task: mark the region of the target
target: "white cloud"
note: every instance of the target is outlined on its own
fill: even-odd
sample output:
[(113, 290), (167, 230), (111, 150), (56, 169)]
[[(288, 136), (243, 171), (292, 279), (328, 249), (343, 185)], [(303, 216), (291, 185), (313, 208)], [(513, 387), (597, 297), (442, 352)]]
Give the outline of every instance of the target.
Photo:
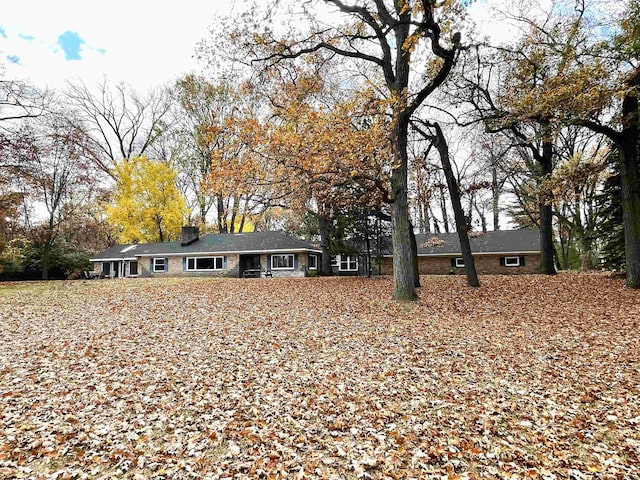
[[(74, 0), (59, 0), (55, 2), (40, 0), (22, 0), (4, 5), (0, 25), (7, 37), (0, 34), (0, 53), (3, 63), (8, 63), (7, 56), (19, 59), (19, 65), (9, 63), (8, 72), (29, 79), (38, 85), (61, 86), (66, 79), (80, 78), (88, 84), (96, 82), (105, 75), (113, 82), (124, 80), (140, 90), (171, 81), (183, 73), (198, 68), (193, 56), (196, 44), (207, 35), (208, 28), (222, 15), (247, 3), (221, 0), (185, 0), (176, 4), (134, 0), (115, 0), (99, 3)], [(81, 60), (68, 61), (57, 39), (67, 31), (72, 32), (83, 40), (80, 51)], [(28, 41), (24, 36), (34, 37)]]

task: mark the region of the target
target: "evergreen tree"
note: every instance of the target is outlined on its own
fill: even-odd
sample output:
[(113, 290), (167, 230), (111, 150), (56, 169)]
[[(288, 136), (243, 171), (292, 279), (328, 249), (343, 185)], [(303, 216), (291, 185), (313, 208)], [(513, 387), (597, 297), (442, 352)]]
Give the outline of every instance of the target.
[[(612, 269), (625, 269), (625, 248), (623, 222), (621, 179), (619, 168), (619, 162), (617, 158), (612, 158), (611, 169), (611, 174), (605, 182), (602, 191), (597, 199), (598, 219), (596, 230), (597, 235), (601, 242), (600, 255), (602, 264), (605, 268)], [(617, 157), (616, 153), (613, 157)]]

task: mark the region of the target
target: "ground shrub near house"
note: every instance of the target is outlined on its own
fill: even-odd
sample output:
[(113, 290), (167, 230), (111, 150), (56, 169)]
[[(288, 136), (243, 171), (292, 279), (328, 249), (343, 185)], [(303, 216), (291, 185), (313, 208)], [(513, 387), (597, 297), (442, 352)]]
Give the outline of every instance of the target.
[(0, 284), (0, 478), (296, 478), (449, 478), (619, 479), (640, 477), (640, 294), (604, 274), (562, 274), (555, 276), (483, 276), (481, 288), (469, 289), (461, 276), (423, 277), (418, 303), (393, 303), (391, 278), (331, 278), (265, 279), (175, 278)]

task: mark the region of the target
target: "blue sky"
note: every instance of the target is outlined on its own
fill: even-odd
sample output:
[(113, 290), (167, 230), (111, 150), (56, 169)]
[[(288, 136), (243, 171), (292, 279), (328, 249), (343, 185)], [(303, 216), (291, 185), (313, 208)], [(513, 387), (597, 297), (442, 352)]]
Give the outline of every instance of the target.
[[(62, 34), (58, 38), (57, 44), (61, 47), (64, 53), (65, 60), (82, 60), (82, 49), (86, 42), (78, 33), (67, 30)], [(107, 51), (100, 49), (103, 53)]]
[(148, 0), (114, 0), (104, 3), (96, 3), (77, 0), (23, 0), (3, 3), (0, 18), (0, 62), (6, 67), (8, 76), (28, 79), (38, 85), (56, 87), (63, 85), (66, 80), (81, 79), (89, 85), (107, 76), (113, 82), (124, 80), (140, 90), (166, 83), (189, 71), (200, 69), (193, 58), (196, 43), (206, 36), (208, 29), (218, 17), (246, 2), (242, 0), (183, 0), (178, 7), (173, 4), (162, 5)]

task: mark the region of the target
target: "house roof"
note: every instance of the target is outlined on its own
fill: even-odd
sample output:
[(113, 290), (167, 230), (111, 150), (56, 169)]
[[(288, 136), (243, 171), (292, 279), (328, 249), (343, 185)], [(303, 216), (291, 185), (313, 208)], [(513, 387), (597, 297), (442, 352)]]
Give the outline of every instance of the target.
[(115, 245), (93, 256), (90, 261), (134, 259), (141, 256), (157, 256), (161, 255), (172, 256), (181, 255), (247, 253), (268, 253), (282, 251), (306, 251), (321, 252), (313, 244), (280, 232), (254, 232), (250, 233), (222, 234), (210, 234), (204, 235), (194, 242), (183, 247), (180, 241), (143, 244), (123, 244)]
[[(491, 231), (483, 233), (474, 233), (470, 235), (471, 252), (478, 254), (509, 254), (539, 252), (540, 245), (539, 240), (539, 230), (529, 229)], [(450, 233), (426, 234), (417, 234), (418, 256), (458, 255), (462, 255), (457, 231)], [(392, 255), (391, 249), (385, 254)]]

